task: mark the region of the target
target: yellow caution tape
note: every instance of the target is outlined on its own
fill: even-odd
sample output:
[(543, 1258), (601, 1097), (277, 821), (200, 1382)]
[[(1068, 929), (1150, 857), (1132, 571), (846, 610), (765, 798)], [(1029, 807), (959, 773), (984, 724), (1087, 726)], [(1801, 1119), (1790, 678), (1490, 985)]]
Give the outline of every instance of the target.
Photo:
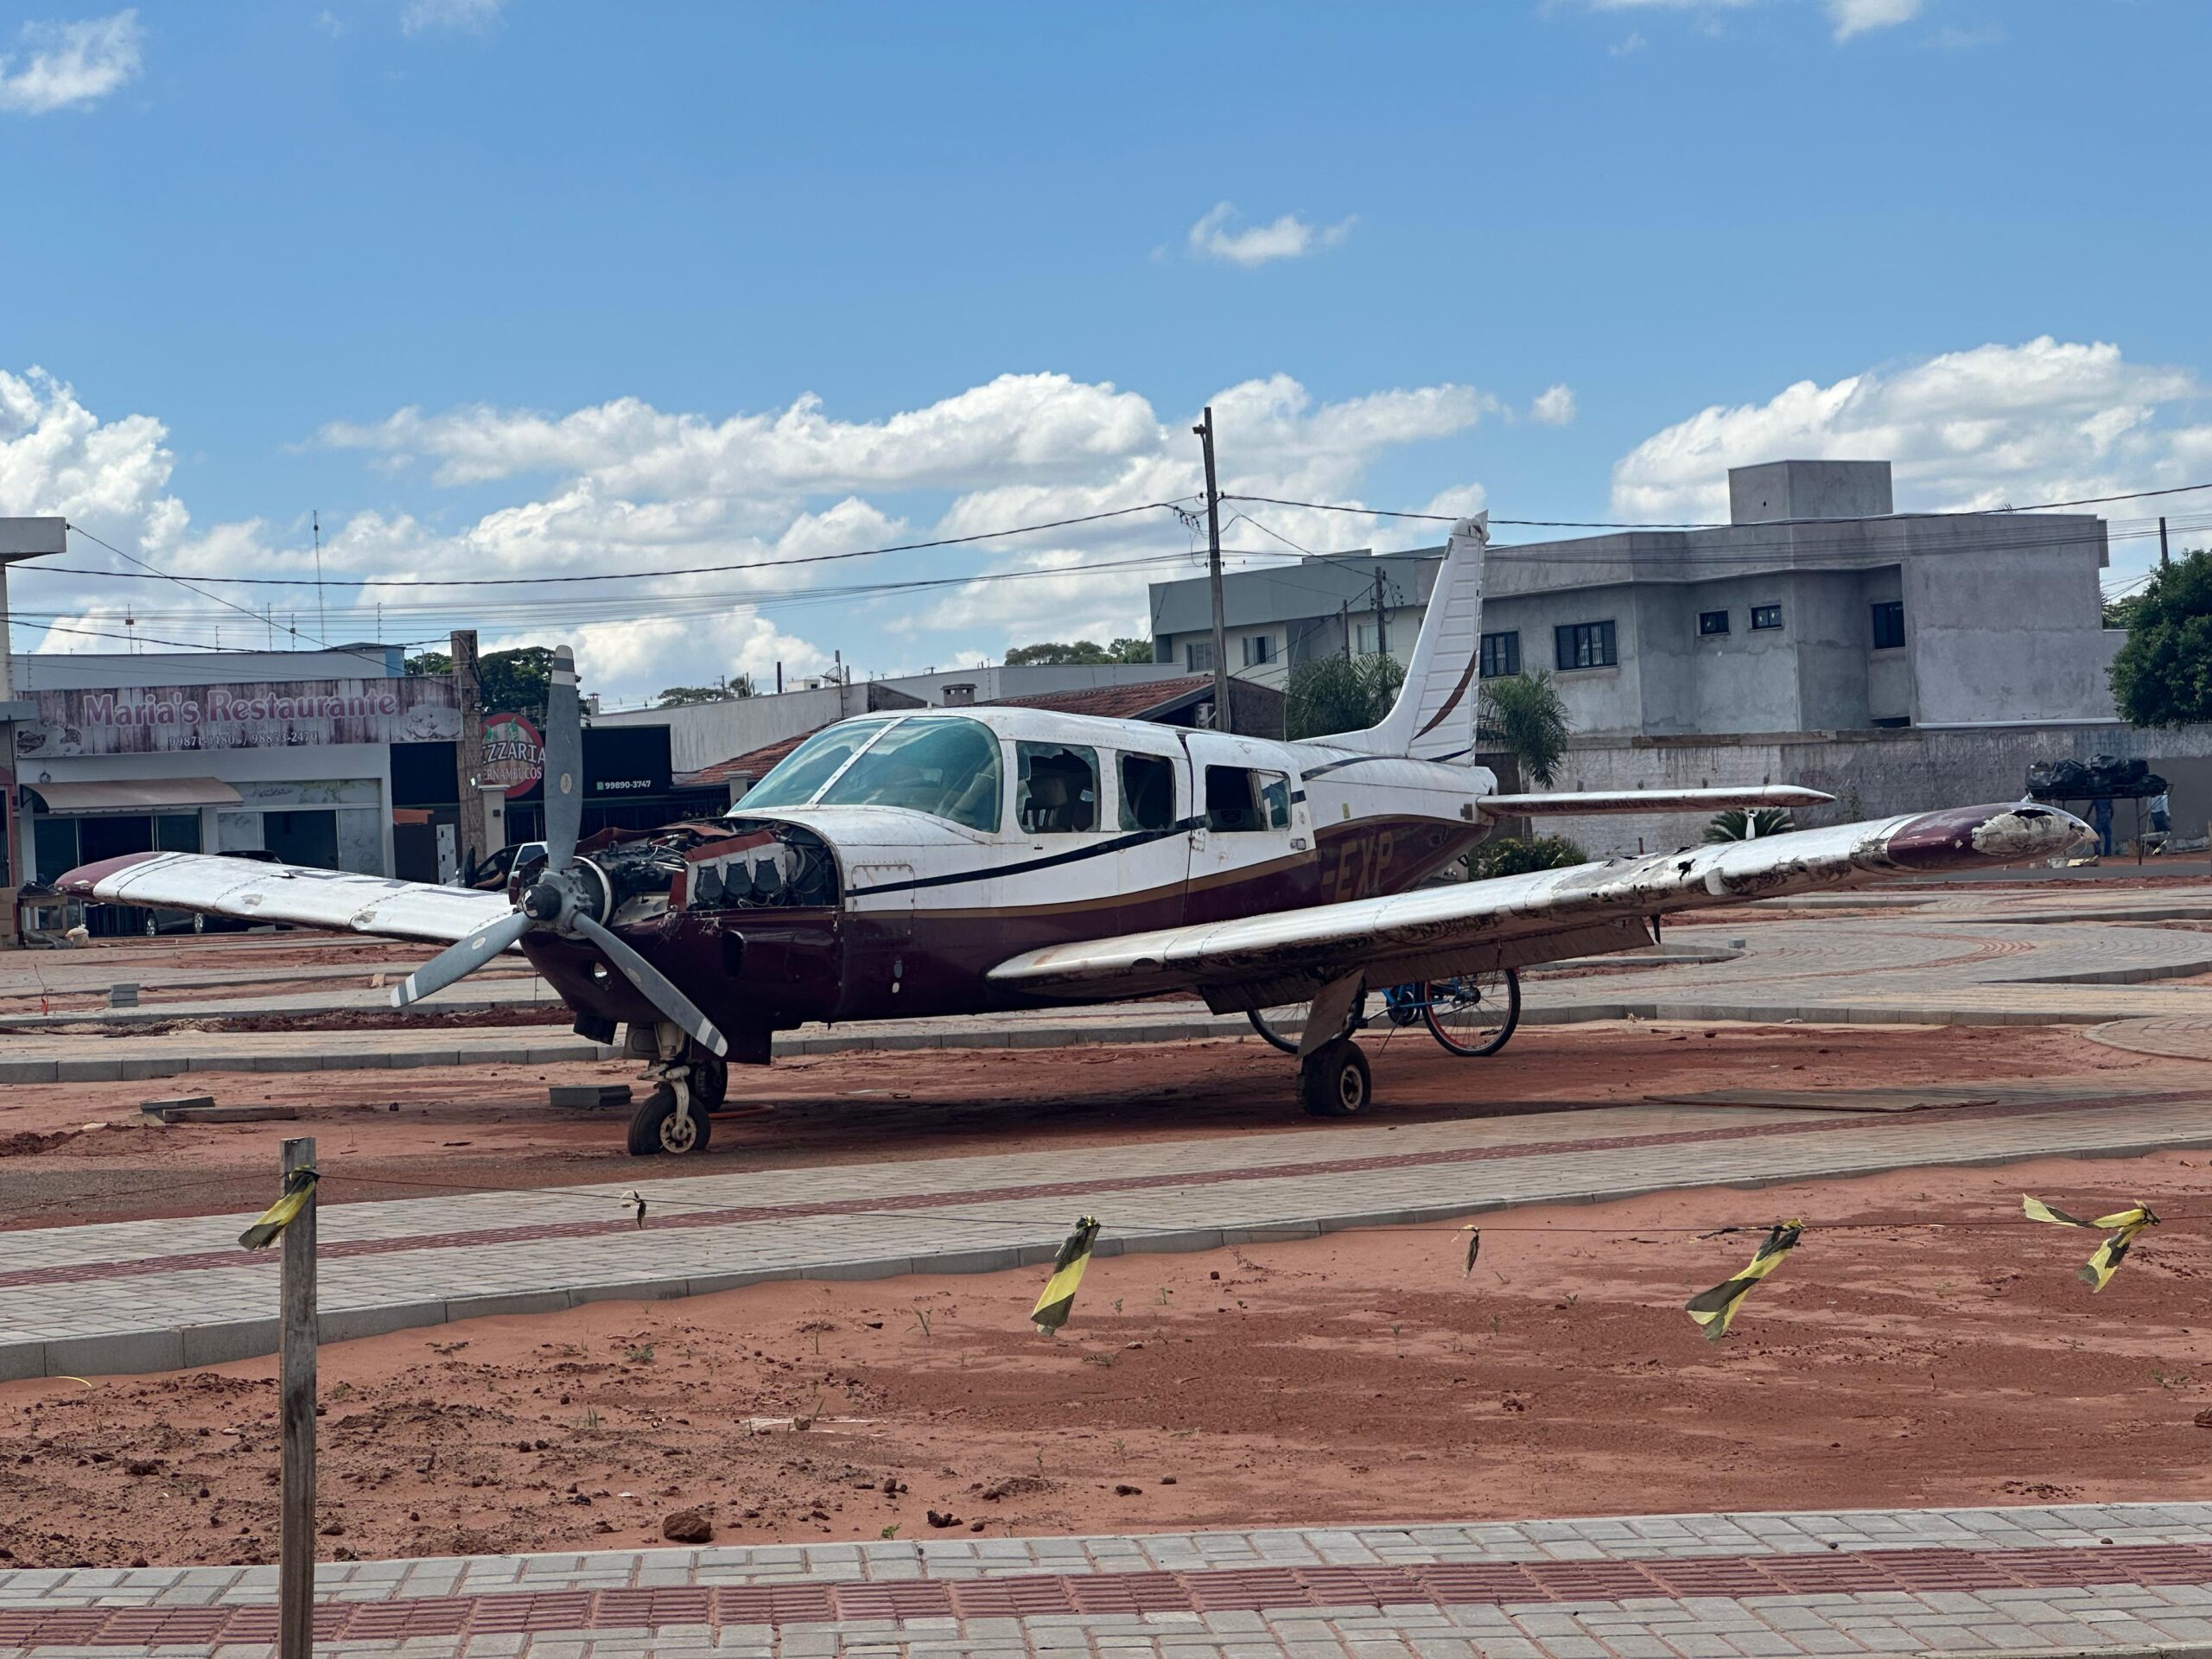
[(239, 1243), (247, 1249), (262, 1249), (275, 1242), (303, 1210), (315, 1189), (320, 1174), (310, 1166), (292, 1171), (286, 1178), (283, 1193), (240, 1236)]
[(1087, 1267), (1101, 1225), (1094, 1217), (1082, 1217), (1058, 1250), (1051, 1275), (1033, 1311), (1032, 1317), (1040, 1334), (1053, 1334), (1067, 1321), (1077, 1290)]
[(636, 1227), (642, 1229), (647, 1209), (647, 1201), (637, 1190), (632, 1189), (621, 1193), (619, 1202), (632, 1212)]
[(1478, 1229), (1471, 1225), (1460, 1230), (1469, 1235), (1469, 1242), (1465, 1256), (1463, 1278), (1471, 1275), (1478, 1259), (1480, 1246), (1481, 1236)]
[(1774, 1224), (1742, 1273), (1691, 1298), (1686, 1306), (1691, 1318), (1703, 1327), (1708, 1341), (1718, 1342), (1726, 1334), (1741, 1303), (1758, 1282), (1780, 1265), (1782, 1257), (1798, 1243), (1805, 1223), (1800, 1218)]
[(2131, 1209), (2087, 1220), (2070, 1216), (2033, 1197), (2023, 1195), (2024, 1215), (2029, 1219), (2066, 1226), (2107, 1231), (2107, 1236), (2077, 1274), (2097, 1292), (2108, 1282), (2126, 1255), (2136, 1236), (2148, 1227), (2158, 1224), (2159, 1219), (2147, 1206), (2139, 1203)]

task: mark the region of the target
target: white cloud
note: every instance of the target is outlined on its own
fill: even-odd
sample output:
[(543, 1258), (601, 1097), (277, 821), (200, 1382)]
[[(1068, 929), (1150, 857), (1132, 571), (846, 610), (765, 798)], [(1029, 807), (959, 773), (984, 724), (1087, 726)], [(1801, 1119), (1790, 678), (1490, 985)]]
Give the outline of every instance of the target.
[(1633, 31), (1608, 48), (1609, 53), (1615, 57), (1624, 57), (1635, 54), (1647, 48), (1649, 42), (1641, 32)]
[(1336, 246), (1345, 238), (1357, 219), (1351, 216), (1332, 225), (1319, 226), (1287, 213), (1269, 224), (1236, 226), (1237, 213), (1233, 204), (1224, 200), (1192, 225), (1185, 243), (1193, 257), (1222, 260), (1249, 268), (1279, 259), (1301, 257), (1325, 248)]
[(0, 54), (0, 111), (25, 115), (39, 115), (98, 102), (137, 77), (142, 67), (142, 33), (135, 10), (128, 10), (104, 17), (76, 22), (26, 22), (20, 34), (25, 55)]
[(1550, 386), (1532, 402), (1529, 417), (1538, 423), (1562, 427), (1572, 423), (1577, 414), (1576, 400), (1572, 389), (1562, 382)]
[[(957, 549), (851, 562), (833, 556), (897, 543), (954, 537), (1197, 495), (1203, 479), (1190, 410), (1164, 421), (1140, 393), (1056, 373), (1007, 374), (918, 408), (863, 420), (842, 418), (813, 396), (756, 415), (667, 411), (634, 397), (556, 412), (474, 406), (327, 426), (317, 441), (365, 455), (373, 493), (404, 503), (325, 523), (324, 563), (332, 574), (411, 578), (423, 588), (329, 590), (328, 638), (417, 639), (475, 625), (490, 648), (556, 637), (573, 640), (593, 689), (621, 701), (738, 671), (813, 672), (840, 646), (863, 673), (988, 658), (1036, 638), (1142, 632), (1147, 582), (1184, 571), (1191, 537), (1170, 512), (1154, 512)], [(304, 523), (194, 524), (169, 487), (174, 461), (162, 423), (143, 415), (102, 422), (68, 386), (35, 371), (0, 378), (0, 512), (61, 512), (99, 535), (181, 575), (298, 575), (315, 569)], [(1281, 374), (1225, 387), (1212, 397), (1225, 491), (1350, 502), (1379, 457), (1461, 432), (1503, 407), (1479, 388), (1444, 383), (1325, 400)], [(17, 600), (27, 607), (105, 617), (121, 594), (168, 612), (168, 638), (206, 639), (219, 622), (234, 644), (251, 624), (175, 588), (26, 574)], [(1254, 506), (1268, 527), (1308, 548), (1382, 544), (1403, 528), (1364, 514)], [(535, 578), (735, 564), (758, 568), (640, 579), (618, 587), (456, 588), (450, 578)], [(273, 602), (308, 622), (310, 590), (244, 589), (241, 602)], [(493, 504), (450, 522), (440, 486), (462, 486)], [(939, 577), (950, 585), (879, 594), (852, 589)], [(102, 650), (111, 642), (54, 635), (41, 648)], [(1483, 497), (1471, 484), (1434, 511), (1469, 512)], [(1231, 541), (1259, 549), (1281, 547), (1242, 524)], [(538, 620), (553, 594), (563, 599), (557, 623)]]
[(1613, 514), (1626, 520), (1696, 521), (1726, 518), (1727, 467), (1785, 458), (1891, 459), (1899, 506), (1910, 510), (1981, 509), (2188, 482), (2192, 445), (2207, 429), (2182, 427), (2171, 418), (2205, 393), (2198, 377), (2183, 368), (2128, 362), (2116, 345), (2063, 343), (2045, 335), (2018, 346), (1989, 344), (1892, 369), (1872, 369), (1825, 385), (1802, 380), (1763, 404), (1711, 407), (1646, 439), (1613, 467)]
[(1870, 30), (1897, 26), (1910, 21), (1920, 10), (1921, 0), (1827, 0), (1827, 8), (1833, 23), (1834, 39), (1840, 42)]
[(401, 29), (409, 35), (435, 30), (456, 30), (480, 34), (486, 33), (499, 19), (505, 0), (409, 0), (401, 15)]

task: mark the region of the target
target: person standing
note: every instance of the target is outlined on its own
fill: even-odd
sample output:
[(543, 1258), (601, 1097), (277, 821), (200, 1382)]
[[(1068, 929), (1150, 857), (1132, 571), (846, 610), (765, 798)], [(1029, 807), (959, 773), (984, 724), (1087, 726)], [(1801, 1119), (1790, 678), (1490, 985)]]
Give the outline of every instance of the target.
[(2092, 822), (2098, 841), (2101, 856), (2111, 857), (2114, 851), (2112, 834), (2113, 818), (2113, 804), (2110, 797), (2100, 797), (2094, 800), (2092, 806)]

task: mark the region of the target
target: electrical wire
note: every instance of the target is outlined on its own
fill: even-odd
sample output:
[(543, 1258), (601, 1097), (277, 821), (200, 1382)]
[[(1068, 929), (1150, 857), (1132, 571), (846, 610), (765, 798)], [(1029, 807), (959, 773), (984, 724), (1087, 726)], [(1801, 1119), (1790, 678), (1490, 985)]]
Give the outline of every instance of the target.
[[(328, 578), (319, 585), (314, 578), (197, 576), (192, 580), (234, 586), (385, 588), (470, 588), (543, 585), (599, 581), (634, 581), (817, 564), (906, 552), (958, 546), (1095, 523), (1146, 512), (1174, 510), (1174, 501), (1156, 501), (1064, 518), (948, 537), (788, 558), (644, 570), (483, 578), (451, 577)], [(135, 573), (92, 570), (76, 567), (37, 565), (25, 562), (16, 569), (85, 575), (130, 576)], [(154, 575), (188, 586), (182, 578), (168, 575), (90, 533), (78, 531), (109, 550), (143, 566)], [(257, 622), (264, 620), (261, 613), (232, 606)]]
[[(1999, 516), (2154, 498), (2212, 490), (2211, 482), (2063, 500), (1950, 512), (1889, 514), (1761, 520), (1764, 525), (1821, 524), (1854, 522), (1883, 522), (1900, 518)], [(1224, 493), (1219, 499), (1370, 516), (1452, 523), (1470, 516), (1385, 509)], [(1571, 521), (1492, 518), (1491, 523), (1525, 527), (1632, 530), (1679, 530), (1732, 528), (1732, 524), (1707, 521)]]

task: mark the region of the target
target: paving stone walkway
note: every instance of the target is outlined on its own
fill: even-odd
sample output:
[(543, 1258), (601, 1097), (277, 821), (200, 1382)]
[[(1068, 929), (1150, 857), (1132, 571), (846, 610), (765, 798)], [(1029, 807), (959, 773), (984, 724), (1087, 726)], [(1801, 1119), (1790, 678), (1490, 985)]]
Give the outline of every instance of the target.
[[(1218, 1659), (1791, 1659), (1791, 1656), (2092, 1650), (2212, 1640), (2212, 1505), (2145, 1503), (2038, 1509), (1716, 1515), (1057, 1538), (994, 1538), (325, 1564), (318, 1571), (320, 1652), (598, 1659), (736, 1654), (760, 1659), (906, 1655)], [(0, 1653), (46, 1659), (131, 1652), (262, 1659), (274, 1637), (273, 1568), (169, 1568), (0, 1572)]]
[[(1390, 1127), (1338, 1126), (1300, 1133), (639, 1180), (649, 1221), (639, 1230), (618, 1199), (628, 1184), (330, 1204), (322, 1212), (320, 1294), (326, 1341), (486, 1315), (552, 1311), (593, 1300), (682, 1297), (772, 1280), (987, 1272), (1047, 1261), (1077, 1212), (1102, 1217), (1101, 1252), (1193, 1249), (1358, 1226), (1438, 1220), (1501, 1207), (1704, 1186), (1745, 1186), (1891, 1169), (2212, 1145), (2207, 1083), (2183, 1066), (2170, 1087), (2113, 1102), (2097, 1078), (2004, 1085), (1995, 1103), (1892, 1116), (1648, 1105)], [(236, 1247), (245, 1215), (0, 1232), (0, 1377), (156, 1371), (274, 1351), (277, 1280), (272, 1258)], [(325, 1172), (330, 1192), (391, 1191), (390, 1182), (350, 1176), (341, 1160)]]

